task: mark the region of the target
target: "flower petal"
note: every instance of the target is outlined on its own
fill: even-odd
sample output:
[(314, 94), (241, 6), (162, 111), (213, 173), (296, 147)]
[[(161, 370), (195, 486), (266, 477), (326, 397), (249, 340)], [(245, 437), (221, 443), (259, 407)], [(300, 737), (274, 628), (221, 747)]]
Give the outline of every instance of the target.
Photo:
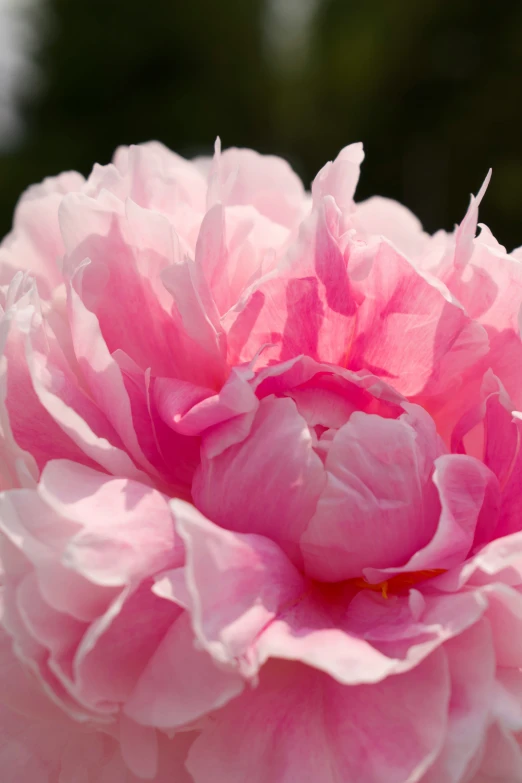
[(443, 653), (438, 652), (407, 674), (387, 679), (378, 685), (350, 687), (340, 685), (325, 675), (293, 664), (273, 663), (261, 674), (260, 686), (254, 691), (248, 691), (225, 707), (205, 729), (191, 748), (187, 765), (196, 783), (212, 783), (216, 780), (225, 780), (229, 783), (292, 783), (296, 781), (330, 783), (403, 783), (417, 781), (437, 753), (444, 739), (449, 692), (449, 679)]
[(325, 475), (321, 459), (314, 453), (312, 439), (306, 421), (298, 413), (294, 402), (289, 399), (267, 398), (261, 402), (247, 438), (212, 458), (204, 454), (193, 484), (193, 498), (198, 509), (210, 519), (228, 529), (267, 536), (277, 542), (290, 557), (299, 563), (300, 557), (298, 545), (299, 538), (313, 514), (320, 493), (325, 481)]
[(429, 541), (436, 527), (438, 508), (436, 494), (430, 480), (433, 460), (440, 448), (433, 423), (423, 411), (414, 406), (398, 420), (387, 419), (371, 414), (353, 413), (348, 423), (337, 431), (329, 448), (325, 464), (329, 481), (319, 500), (316, 511), (301, 539), (306, 572), (315, 579), (334, 582), (361, 576), (364, 569), (402, 565), (412, 555)]

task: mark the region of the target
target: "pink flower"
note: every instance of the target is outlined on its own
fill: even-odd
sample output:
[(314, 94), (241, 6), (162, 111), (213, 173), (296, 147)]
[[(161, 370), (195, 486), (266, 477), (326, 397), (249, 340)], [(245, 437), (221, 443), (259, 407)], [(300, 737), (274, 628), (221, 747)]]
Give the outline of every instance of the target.
[(477, 220), (483, 189), (454, 233), (428, 236), (407, 209), (386, 199), (353, 200), (363, 154), (360, 144), (348, 147), (316, 176), (310, 197), (285, 162), (246, 150), (217, 150), (212, 160), (185, 161), (157, 143), (117, 150), (113, 165), (95, 167), (88, 180), (69, 173), (30, 189), (18, 204), (13, 232), (0, 247), (2, 319), (0, 331), (0, 551), (2, 579), (0, 638), (0, 763), (3, 783), (245, 783), (522, 783), (522, 346), (519, 323), (522, 300), (522, 252), (508, 253)]

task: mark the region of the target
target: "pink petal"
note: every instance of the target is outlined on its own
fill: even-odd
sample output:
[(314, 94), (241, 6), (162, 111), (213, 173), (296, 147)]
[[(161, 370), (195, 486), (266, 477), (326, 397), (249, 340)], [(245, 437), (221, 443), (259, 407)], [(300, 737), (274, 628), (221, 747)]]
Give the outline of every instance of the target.
[(497, 664), (502, 667), (522, 668), (522, 637), (519, 631), (522, 621), (522, 593), (510, 587), (500, 584), (493, 584), (483, 589), (489, 604), (487, 614), (488, 619), (491, 625)]
[(444, 648), (448, 661), (451, 683), (451, 694), (448, 719), (448, 728), (444, 746), (434, 765), (422, 779), (422, 783), (460, 783), (465, 777), (466, 769), (484, 742), (490, 721), (491, 703), (494, 688), (495, 662), (490, 631), (486, 621), (482, 620), (474, 626), (445, 644)]
[(122, 757), (128, 767), (137, 777), (152, 781), (156, 776), (158, 769), (158, 740), (157, 733), (152, 729), (137, 724), (123, 715), (120, 720), (120, 740)]
[(271, 155), (261, 155), (254, 151), (246, 149), (229, 148), (221, 154), (219, 160), (215, 160), (219, 170), (215, 170), (222, 188), (221, 200), (227, 205), (235, 205), (252, 204), (261, 214), (282, 225), (293, 226), (302, 214), (306, 203), (303, 185), (286, 161)]
[(297, 242), (290, 248), (285, 264), (260, 280), (238, 305), (223, 320), (230, 337), (229, 356), (236, 363), (251, 360), (262, 347), (267, 347), (261, 356), (266, 364), (270, 360), (284, 361), (303, 354), (315, 359), (344, 365), (355, 335), (356, 325), (356, 301), (339, 241), (339, 216), (333, 200), (326, 200), (301, 224)]
[(257, 660), (261, 663), (272, 657), (303, 662), (328, 674), (340, 683), (350, 685), (380, 682), (389, 676), (408, 671), (450, 639), (458, 635), (478, 621), (487, 608), (487, 601), (479, 594), (470, 593), (448, 596), (423, 596), (413, 589), (408, 596), (395, 596), (387, 600), (370, 591), (360, 591), (355, 594), (353, 588), (333, 588), (333, 595), (320, 587), (294, 605), (285, 607), (256, 640), (255, 644)]
[(131, 407), (134, 428), (144, 455), (157, 471), (167, 492), (188, 499), (194, 472), (199, 460), (200, 444), (198, 439), (183, 436), (169, 428), (159, 414), (154, 399), (154, 389), (155, 379), (151, 378), (150, 369), (144, 373), (138, 368), (122, 353), (116, 351), (114, 357), (118, 362)]
[[(96, 730), (86, 730), (82, 725), (63, 717), (44, 720), (21, 716), (0, 704), (0, 759), (3, 783), (83, 783), (93, 780), (97, 783), (140, 783), (144, 778), (136, 776), (124, 762), (117, 742), (108, 735)], [(186, 772), (184, 764), (187, 752), (196, 735), (188, 732), (171, 740), (160, 738), (158, 753), (158, 768), (155, 776), (146, 778), (153, 783), (171, 783), (174, 774), (176, 783), (193, 783), (191, 776)], [(152, 769), (144, 767), (141, 757), (139, 773), (149, 773)]]
[(327, 163), (317, 175), (312, 185), (312, 194), (315, 202), (327, 196), (333, 196), (339, 208), (344, 211), (350, 211), (354, 208), (353, 198), (360, 174), (360, 165), (364, 159), (363, 144), (355, 143), (344, 148), (333, 162)]
[(183, 549), (174, 532), (166, 497), (149, 487), (123, 479), (113, 479), (102, 474), (72, 463), (62, 461), (50, 463), (43, 474), (39, 493), (56, 514), (79, 525), (81, 529), (71, 538), (62, 557), (68, 567), (82, 574), (92, 582), (109, 586), (119, 586), (127, 584), (138, 578), (155, 573), (179, 563), (183, 557)]
[(71, 325), (75, 352), (94, 399), (100, 410), (104, 412), (118, 434), (125, 447), (133, 459), (150, 474), (157, 475), (157, 471), (146, 458), (141, 448), (133, 422), (132, 409), (122, 373), (117, 363), (109, 352), (100, 330), (100, 325), (96, 316), (86, 308), (75, 290), (71, 287), (69, 291), (69, 301)]
[(351, 687), (342, 686), (324, 675), (293, 664), (273, 663), (263, 671), (259, 688), (254, 692), (246, 692), (222, 710), (194, 743), (189, 754), (188, 768), (197, 783), (225, 780), (229, 783), (267, 783), (323, 782), (328, 783), (399, 783), (417, 779), (431, 762), (443, 742), (449, 696), (449, 680), (443, 653), (437, 653), (407, 674), (390, 678), (378, 685)]
[(140, 475), (128, 457), (119, 447), (121, 443), (113, 428), (79, 386), (78, 380), (67, 365), (59, 346), (50, 333), (45, 331), (37, 312), (40, 304), (34, 288), (8, 311), (4, 323), (6, 341), (4, 350), (7, 363), (6, 406), (13, 435), (20, 447), (33, 455), (41, 469), (50, 458), (64, 457), (92, 465), (98, 462), (109, 469), (129, 475)]
[(162, 640), (179, 614), (179, 608), (172, 604), (157, 597), (152, 591), (150, 582), (145, 581), (136, 591), (126, 590), (114, 601), (105, 614), (92, 624), (84, 635), (74, 657), (71, 690), (77, 699), (87, 706), (102, 711), (114, 711), (130, 697), (138, 681)]
[(172, 625), (149, 662), (125, 706), (125, 713), (138, 723), (163, 729), (170, 729), (190, 723), (204, 715), (221, 707), (241, 692), (244, 686), (243, 679), (234, 670), (226, 671), (217, 667), (208, 652), (197, 649), (188, 613), (183, 613)]
[[(306, 422), (297, 412), (294, 402), (288, 399), (267, 398), (261, 402), (249, 435), (244, 441), (232, 446), (214, 458), (203, 455), (201, 465), (196, 473), (193, 486), (193, 495), (196, 506), (209, 518), (226, 528), (240, 532), (256, 533), (267, 536), (278, 542), (291, 557), (299, 559), (298, 540), (312, 515), (325, 480), (322, 462), (312, 449), (312, 439)], [(245, 506), (245, 496), (249, 499)]]
[(462, 563), (471, 551), (474, 544), (479, 545), (490, 539), (497, 524), (500, 491), (496, 477), (485, 465), (475, 458), (462, 455), (453, 454), (440, 456), (435, 462), (433, 481), (438, 490), (440, 502), (440, 516), (433, 537), (422, 547), (418, 549), (400, 569), (384, 569), (364, 568), (364, 574), (372, 583), (386, 580), (390, 575), (401, 572), (411, 572), (435, 569), (449, 569)]
[(57, 515), (36, 491), (18, 490), (0, 495), (0, 528), (5, 539), (10, 545), (4, 564), (6, 576), (16, 582), (35, 569), (38, 575), (39, 588), (44, 599), (51, 607), (81, 621), (91, 621), (104, 612), (115, 595), (115, 589), (95, 585), (83, 576), (64, 566), (62, 560), (65, 549), (72, 535), (78, 531), (78, 525)]
[(427, 244), (428, 236), (423, 232), (421, 223), (412, 212), (398, 202), (383, 197), (375, 196), (357, 204), (355, 212), (350, 216), (350, 223), (356, 227), (358, 234), (364, 236), (367, 241), (374, 235), (384, 237), (409, 259), (413, 259), (420, 255)]
[(186, 160), (157, 141), (143, 144), (120, 147), (115, 152), (112, 166), (95, 166), (87, 184), (86, 192), (96, 198), (103, 189), (115, 192), (122, 201), (129, 198), (142, 207), (167, 215), (177, 221), (176, 229), (186, 228), (181, 219), (189, 208), (200, 214), (205, 210), (206, 182), (194, 162)]
[(307, 573), (314, 578), (333, 582), (360, 576), (364, 569), (401, 565), (430, 539), (435, 529), (438, 512), (437, 500), (431, 481), (432, 461), (440, 449), (433, 423), (424, 412), (412, 406), (398, 421), (358, 412), (352, 414), (349, 422), (336, 433), (327, 455), (325, 465), (329, 481), (317, 504), (317, 510), (300, 540)]
[(399, 391), (407, 396), (439, 394), (455, 383), (455, 376), (477, 361), (486, 353), (488, 346), (487, 337), (483, 328), (470, 320), (461, 308), (449, 301), (438, 288), (427, 281), (394, 248), (382, 241), (374, 250), (372, 264), (368, 274), (358, 285), (358, 294), (364, 298), (357, 314), (357, 335), (350, 354), (348, 366), (354, 369), (365, 368), (386, 379)]
[(212, 390), (196, 386), (180, 380), (167, 378), (157, 378), (154, 383), (154, 395), (159, 414), (165, 423), (177, 432), (191, 436), (200, 435), (206, 430), (240, 415), (253, 412), (257, 407), (257, 398), (248, 382), (253, 376), (253, 372), (246, 368), (233, 368), (225, 384), (217, 394)]
[(176, 522), (176, 527), (183, 539), (187, 550), (186, 581), (192, 604), (191, 609), (196, 636), (218, 661), (229, 663), (234, 658), (247, 673), (251, 663), (249, 656), (251, 645), (257, 634), (271, 622), (288, 602), (293, 603), (304, 591), (304, 580), (275, 543), (261, 536), (232, 533), (213, 525), (191, 506), (180, 501), (172, 501), (171, 506)]
[(499, 584), (518, 586), (522, 585), (522, 533), (518, 532), (507, 536), (496, 539), (483, 547), (475, 554), (462, 564), (452, 569), (442, 576), (437, 577), (437, 589), (453, 593), (466, 585), (486, 585), (491, 582)]
[(479, 767), (478, 772), (469, 779), (470, 783), (508, 783), (522, 783), (522, 753), (518, 742), (512, 734), (497, 724), (493, 724), (489, 730), (485, 746), (478, 755), (478, 763), (474, 765)]
[(1, 284), (7, 284), (16, 271), (21, 269), (35, 275), (38, 281), (38, 287), (42, 296), (50, 298), (52, 290), (62, 282), (62, 278), (59, 263), (64, 253), (64, 247), (58, 220), (58, 210), (64, 194), (81, 189), (84, 181), (83, 177), (75, 172), (66, 172), (55, 178), (47, 178), (41, 184), (30, 187), (22, 196), (15, 211), (13, 232), (4, 239), (0, 248), (0, 265), (2, 269)]
[(380, 681), (389, 675), (409, 670), (446, 641), (477, 622), (487, 607), (486, 598), (472, 592), (449, 596), (427, 596), (416, 603), (407, 597), (396, 596), (388, 600), (367, 591), (358, 592), (350, 587), (308, 586), (273, 543), (260, 537), (234, 534), (214, 526), (185, 504), (174, 500), (172, 504), (178, 527), (186, 542), (188, 559), (183, 583), (183, 569), (169, 572), (154, 590), (188, 608), (192, 615), (196, 636), (217, 660), (229, 665), (238, 665), (246, 677), (254, 676), (265, 661), (272, 657), (299, 661), (326, 672), (340, 682), (354, 684)]

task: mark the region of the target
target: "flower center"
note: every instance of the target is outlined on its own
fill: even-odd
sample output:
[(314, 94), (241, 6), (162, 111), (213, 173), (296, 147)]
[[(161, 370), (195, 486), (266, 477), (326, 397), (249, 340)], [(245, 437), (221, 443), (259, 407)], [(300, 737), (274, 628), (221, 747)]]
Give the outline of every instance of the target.
[(430, 569), (413, 572), (406, 572), (392, 577), (388, 580), (374, 584), (368, 582), (363, 578), (355, 578), (347, 581), (358, 589), (363, 589), (381, 593), (386, 600), (390, 594), (396, 594), (408, 589), (416, 584), (433, 578), (446, 572), (446, 569)]

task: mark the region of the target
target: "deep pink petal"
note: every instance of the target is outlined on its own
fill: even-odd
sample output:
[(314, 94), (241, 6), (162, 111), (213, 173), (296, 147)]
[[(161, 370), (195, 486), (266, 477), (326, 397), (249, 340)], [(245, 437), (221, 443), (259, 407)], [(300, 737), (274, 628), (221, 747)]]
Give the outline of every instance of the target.
[(365, 368), (384, 378), (406, 396), (440, 394), (455, 384), (455, 377), (481, 358), (488, 349), (487, 335), (483, 327), (473, 322), (460, 307), (448, 300), (440, 289), (429, 282), (393, 248), (382, 241), (374, 250), (372, 263), (368, 274), (358, 285), (359, 295), (365, 297), (357, 312), (357, 335), (349, 356), (348, 366), (354, 369)]

